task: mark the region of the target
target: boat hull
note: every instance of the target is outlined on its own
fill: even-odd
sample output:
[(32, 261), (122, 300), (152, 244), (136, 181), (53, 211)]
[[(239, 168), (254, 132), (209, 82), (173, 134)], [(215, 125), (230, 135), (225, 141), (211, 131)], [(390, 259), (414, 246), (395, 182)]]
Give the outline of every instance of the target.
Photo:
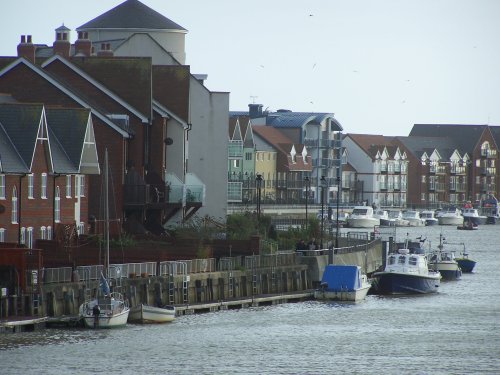
[(468, 224), (470, 222), (474, 225), (479, 226), (477, 225), (482, 225), (486, 224), (487, 220), (487, 217), (485, 216), (464, 216), (464, 225)]
[(475, 268), (476, 262), (470, 259), (462, 258), (456, 258), (456, 260), (463, 273), (469, 273), (473, 272), (474, 268)]
[(145, 305), (141, 304), (136, 306), (131, 309), (129, 316), (128, 321), (132, 323), (151, 324), (167, 323), (175, 320), (176, 313), (174, 307), (157, 307)]
[(380, 225), (380, 220), (375, 218), (349, 218), (348, 221), (348, 226), (351, 228), (372, 228), (375, 226)]
[(457, 262), (438, 262), (429, 264), (429, 269), (435, 271), (439, 271), (441, 275), (443, 280), (459, 280), (462, 275), (462, 270)]
[(438, 224), (438, 220), (436, 219), (425, 219), (425, 224), (426, 226), (430, 226), (437, 225)]
[[(107, 297), (103, 299), (93, 299), (81, 305), (79, 309), (80, 316), (83, 321), (85, 326), (89, 328), (113, 328), (126, 326), (130, 310), (127, 302), (123, 300), (121, 294), (117, 293), (112, 293), (118, 298), (111, 298)], [(100, 308), (100, 312), (97, 318), (94, 314), (93, 309), (97, 304)]]
[(425, 294), (433, 293), (437, 292), (440, 282), (441, 277), (439, 274), (427, 276), (394, 272), (379, 272), (374, 274), (376, 280), (376, 289), (378, 294), (387, 295)]
[(438, 220), (439, 225), (457, 225), (455, 226), (463, 225), (464, 220), (463, 217), (459, 217), (453, 216), (454, 217), (449, 217), (443, 216), (445, 217), (439, 217)]
[(344, 290), (316, 290), (314, 293), (314, 297), (319, 300), (334, 301), (359, 302), (365, 298), (372, 284), (367, 284), (358, 289), (350, 291)]
[(112, 314), (104, 312), (101, 313), (96, 326), (95, 321), (95, 316), (87, 314), (83, 316), (84, 323), (87, 328), (116, 328), (125, 326), (127, 323), (129, 313), (128, 310), (117, 314)]

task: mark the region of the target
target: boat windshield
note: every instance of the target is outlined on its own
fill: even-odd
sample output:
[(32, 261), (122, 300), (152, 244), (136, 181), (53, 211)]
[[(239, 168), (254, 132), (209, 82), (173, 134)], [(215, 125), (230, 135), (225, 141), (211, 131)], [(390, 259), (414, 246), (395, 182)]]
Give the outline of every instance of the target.
[(367, 209), (354, 209), (352, 213), (358, 215), (366, 215), (367, 213)]
[(389, 256), (388, 260), (388, 264), (390, 265), (394, 265), (396, 262), (396, 257), (392, 255), (393, 256)]

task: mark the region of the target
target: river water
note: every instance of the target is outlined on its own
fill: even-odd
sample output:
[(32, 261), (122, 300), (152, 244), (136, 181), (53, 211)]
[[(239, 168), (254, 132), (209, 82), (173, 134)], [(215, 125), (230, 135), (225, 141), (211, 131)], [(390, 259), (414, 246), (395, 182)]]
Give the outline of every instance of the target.
[(459, 231), (452, 227), (399, 228), (398, 239), (409, 233), (411, 238), (422, 235), (434, 245), (438, 245), (440, 232), (450, 242), (464, 242), (471, 258), (478, 261), (474, 274), (464, 274), (460, 281), (442, 282), (438, 294), (412, 297), (385, 297), (369, 295), (366, 300), (355, 305), (312, 301), (183, 316), (171, 324), (154, 326), (129, 325), (125, 328), (112, 330), (50, 329), (38, 332), (0, 335), (0, 374), (273, 374), (500, 374), (500, 225), (485, 226), (476, 231)]

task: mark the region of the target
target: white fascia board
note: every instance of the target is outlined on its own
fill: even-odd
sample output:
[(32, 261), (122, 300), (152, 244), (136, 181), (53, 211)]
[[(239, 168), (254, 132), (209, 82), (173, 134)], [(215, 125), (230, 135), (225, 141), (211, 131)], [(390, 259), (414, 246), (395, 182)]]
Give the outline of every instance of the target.
[(178, 116), (174, 114), (174, 113), (157, 101), (153, 99), (153, 109), (160, 113), (160, 115), (163, 111), (168, 117), (172, 118), (182, 125), (184, 129), (188, 129), (188, 123), (183, 120)]

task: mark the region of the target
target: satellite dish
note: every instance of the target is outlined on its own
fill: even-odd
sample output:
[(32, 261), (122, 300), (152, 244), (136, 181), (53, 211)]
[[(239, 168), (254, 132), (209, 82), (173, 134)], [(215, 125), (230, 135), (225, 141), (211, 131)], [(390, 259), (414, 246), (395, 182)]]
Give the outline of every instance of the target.
[(167, 145), (172, 145), (173, 143), (173, 139), (169, 137), (167, 137), (166, 139), (165, 137), (164, 143)]

